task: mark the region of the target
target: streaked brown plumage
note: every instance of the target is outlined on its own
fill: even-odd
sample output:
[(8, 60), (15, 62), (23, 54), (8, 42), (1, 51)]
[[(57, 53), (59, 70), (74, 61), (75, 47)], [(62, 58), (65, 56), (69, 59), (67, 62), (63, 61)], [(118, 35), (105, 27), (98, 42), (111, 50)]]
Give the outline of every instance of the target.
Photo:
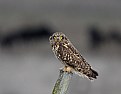
[(54, 33), (51, 37), (50, 35), (49, 41), (50, 39), (50, 43), (52, 47), (52, 49), (55, 55), (62, 63), (63, 65), (64, 63), (64, 66), (72, 68), (72, 70), (74, 70), (77, 74), (82, 75), (82, 74), (87, 77), (91, 80), (93, 80), (94, 77), (96, 79), (98, 75), (98, 74), (95, 70), (94, 71), (91, 67), (81, 55), (79, 52), (73, 45), (65, 35), (66, 34), (64, 34), (61, 32), (58, 32)]

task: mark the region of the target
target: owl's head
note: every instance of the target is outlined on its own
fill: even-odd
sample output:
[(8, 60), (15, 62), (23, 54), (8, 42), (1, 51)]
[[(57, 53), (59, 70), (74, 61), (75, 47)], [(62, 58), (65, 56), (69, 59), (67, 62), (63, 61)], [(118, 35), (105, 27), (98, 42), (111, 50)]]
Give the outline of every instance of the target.
[(65, 36), (66, 35), (61, 32), (57, 32), (55, 33), (51, 36), (50, 36), (49, 40), (51, 44), (64, 42), (65, 41), (67, 40), (67, 37)]

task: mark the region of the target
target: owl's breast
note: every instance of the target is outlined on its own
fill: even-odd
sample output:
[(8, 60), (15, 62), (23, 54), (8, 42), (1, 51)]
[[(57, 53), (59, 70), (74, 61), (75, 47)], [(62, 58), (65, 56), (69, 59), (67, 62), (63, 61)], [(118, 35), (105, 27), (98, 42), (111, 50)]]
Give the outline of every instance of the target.
[(80, 61), (74, 59), (76, 59), (76, 58), (73, 52), (72, 50), (71, 52), (71, 48), (70, 50), (66, 45), (60, 44), (58, 49), (56, 53), (57, 58), (61, 61), (64, 65), (73, 67), (73, 68), (77, 66), (78, 64), (75, 64), (75, 60), (76, 62), (77, 63)]

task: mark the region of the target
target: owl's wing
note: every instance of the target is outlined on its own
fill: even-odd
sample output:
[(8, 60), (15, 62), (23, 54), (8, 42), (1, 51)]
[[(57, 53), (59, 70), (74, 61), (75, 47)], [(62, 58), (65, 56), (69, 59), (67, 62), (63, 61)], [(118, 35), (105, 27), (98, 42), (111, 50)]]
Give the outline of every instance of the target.
[(86, 61), (76, 48), (72, 45), (74, 44), (69, 43), (71, 44), (67, 45), (70, 50), (74, 53), (77, 58), (79, 58), (78, 67), (76, 67), (78, 73), (77, 74), (79, 73), (87, 75), (85, 76), (87, 77), (91, 80), (93, 80), (94, 77), (96, 79), (98, 77), (95, 77), (99, 75), (98, 74), (95, 70), (93, 70), (89, 64), (88, 65), (88, 61), (87, 63)]
[(82, 58), (80, 59), (84, 62), (86, 62), (86, 61), (80, 53), (73, 45), (70, 41), (69, 45), (67, 45), (68, 47), (75, 55), (76, 56), (79, 58)]

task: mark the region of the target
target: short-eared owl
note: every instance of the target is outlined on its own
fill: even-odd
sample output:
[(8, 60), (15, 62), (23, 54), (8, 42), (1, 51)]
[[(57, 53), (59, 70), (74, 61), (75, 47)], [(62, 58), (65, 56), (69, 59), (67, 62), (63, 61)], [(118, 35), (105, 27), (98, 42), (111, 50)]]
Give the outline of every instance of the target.
[(52, 47), (52, 49), (55, 55), (62, 63), (63, 65), (64, 63), (65, 68), (68, 69), (72, 70), (78, 74), (80, 75), (84, 75), (85, 76), (91, 80), (95, 79), (94, 78), (96, 79), (98, 75), (98, 74), (95, 70), (94, 71), (91, 67), (82, 56), (79, 52), (73, 45), (69, 40), (66, 35), (61, 32), (57, 32), (55, 33), (51, 36), (50, 36), (49, 40)]

